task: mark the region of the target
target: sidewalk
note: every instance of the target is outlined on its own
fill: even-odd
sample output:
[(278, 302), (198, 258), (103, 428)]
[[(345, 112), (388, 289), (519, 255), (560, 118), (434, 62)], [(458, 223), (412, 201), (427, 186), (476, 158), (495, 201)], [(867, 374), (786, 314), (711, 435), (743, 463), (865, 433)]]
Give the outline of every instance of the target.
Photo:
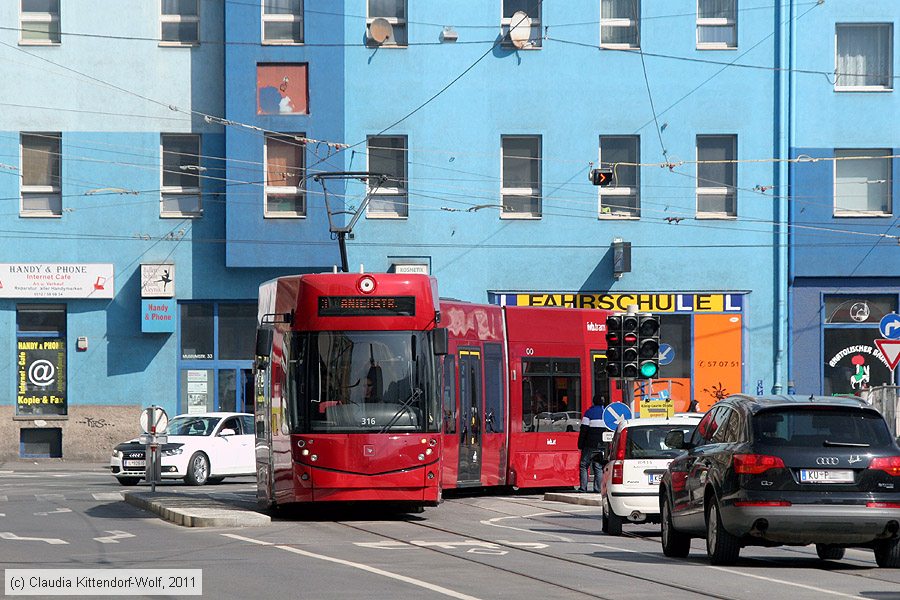
[(227, 493), (217, 496), (213, 494), (184, 494), (168, 492), (128, 491), (122, 493), (126, 502), (141, 509), (155, 513), (165, 520), (185, 527), (217, 527), (226, 528), (264, 526), (271, 524), (271, 516), (256, 511), (255, 505), (246, 500)]
[(563, 492), (548, 492), (544, 494), (544, 501), (550, 501), (561, 502), (579, 505), (593, 506), (602, 507), (601, 501), (602, 497), (599, 493), (587, 492), (589, 493)]

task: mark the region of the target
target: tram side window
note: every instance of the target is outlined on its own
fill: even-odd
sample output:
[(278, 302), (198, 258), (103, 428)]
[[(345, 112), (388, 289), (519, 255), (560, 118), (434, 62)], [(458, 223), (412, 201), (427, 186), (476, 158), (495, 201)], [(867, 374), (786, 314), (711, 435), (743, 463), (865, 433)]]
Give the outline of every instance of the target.
[(443, 434), (455, 434), (457, 430), (457, 415), (455, 375), (455, 355), (448, 354), (443, 357), (442, 366), (442, 382), (441, 380), (442, 391)]
[(503, 376), (502, 347), (498, 344), (485, 344), (484, 348), (485, 362), (485, 428), (487, 433), (496, 433), (503, 432), (505, 427)]
[(523, 432), (575, 431), (580, 420), (581, 394), (581, 376), (580, 361), (576, 359), (551, 358), (523, 359)]

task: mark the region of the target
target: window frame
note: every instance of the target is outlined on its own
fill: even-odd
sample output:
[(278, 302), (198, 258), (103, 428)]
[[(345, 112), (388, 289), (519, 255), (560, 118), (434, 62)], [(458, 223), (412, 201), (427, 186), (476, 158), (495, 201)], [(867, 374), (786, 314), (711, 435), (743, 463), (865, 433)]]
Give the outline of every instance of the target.
[(366, 0), (366, 32), (373, 21), (378, 18), (383, 18), (389, 22), (393, 29), (403, 28), (405, 42), (399, 44), (396, 40), (396, 35), (393, 35), (382, 43), (375, 42), (366, 37), (366, 45), (369, 47), (381, 48), (379, 47), (394, 48), (406, 48), (408, 45), (408, 25), (409, 5), (408, 0), (396, 0), (403, 3), (403, 11), (404, 17), (376, 15), (371, 15), (371, 4), (370, 0)]
[[(300, 14), (270, 14), (266, 13), (266, 0), (261, 0), (260, 4), (261, 16), (261, 22), (260, 39), (262, 45), (296, 46), (303, 45), (305, 41), (305, 0), (300, 0)], [(267, 39), (266, 34), (266, 23), (296, 23), (300, 22), (300, 40), (293, 39), (289, 40), (285, 39)]]
[[(893, 23), (889, 22), (845, 22), (835, 23), (834, 44), (834, 59), (835, 71), (834, 92), (893, 92), (894, 60), (894, 43), (893, 39), (894, 31)], [(840, 56), (839, 47), (839, 30), (843, 27), (864, 27), (875, 28), (884, 27), (888, 28), (887, 37), (888, 42), (887, 55), (887, 63), (890, 71), (885, 75), (887, 83), (883, 85), (839, 85), (840, 76), (839, 65)]]
[[(61, 45), (61, 7), (58, 1), (56, 11), (43, 12), (24, 11), (23, 0), (19, 0), (19, 37), (18, 44), (32, 46), (56, 46)], [(28, 29), (27, 25), (34, 23), (48, 23), (57, 25), (55, 39), (52, 30), (48, 33), (47, 39), (25, 39), (23, 30)]]
[[(500, 213), (500, 219), (541, 220), (543, 211), (542, 184), (543, 173), (542, 166), (542, 136), (538, 134), (503, 134), (501, 140), (500, 172), (501, 174), (500, 203), (501, 208)], [(534, 139), (537, 143), (537, 153), (534, 159), (537, 163), (537, 187), (505, 187), (504, 163), (506, 158), (504, 141), (508, 139)], [(533, 212), (520, 212), (508, 210), (505, 201), (506, 196), (537, 198), (538, 210), (537, 215)]]
[[(641, 0), (634, 0), (637, 4), (637, 18), (627, 17), (620, 17), (604, 18), (602, 15), (603, 8), (602, 4), (603, 0), (600, 0), (599, 45), (601, 49), (616, 49), (639, 50), (641, 46)], [(622, 43), (604, 42), (603, 27), (634, 28), (636, 41), (634, 44), (626, 43)]]
[[(282, 134), (266, 133), (264, 137), (263, 151), (264, 185), (264, 218), (272, 218), (301, 219), (306, 218), (308, 209), (305, 184), (306, 180), (305, 172), (306, 166), (306, 144), (297, 141), (296, 137), (305, 137), (305, 134)], [(269, 184), (269, 140), (285, 142), (293, 142), (299, 145), (300, 165), (291, 167), (300, 173), (299, 186), (277, 186)], [(301, 210), (292, 212), (271, 210), (269, 206), (270, 196), (284, 197), (293, 196), (302, 206)]]
[[(737, 168), (738, 152), (738, 140), (736, 134), (697, 134), (695, 138), (696, 168), (695, 178), (696, 182), (695, 192), (696, 202), (696, 219), (736, 219), (738, 214), (738, 172)], [(701, 175), (700, 142), (701, 138), (728, 138), (732, 140), (732, 144), (734, 160), (731, 164), (733, 184), (731, 193), (733, 197), (733, 212), (719, 211), (700, 211), (700, 196), (725, 196), (727, 202), (729, 194), (729, 185), (713, 186), (707, 186), (701, 185), (704, 179)]]
[[(890, 148), (835, 148), (834, 153), (832, 185), (833, 199), (833, 217), (839, 218), (856, 217), (893, 217), (893, 200), (892, 196), (893, 176), (893, 165), (894, 159), (886, 158), (894, 154)], [(838, 168), (841, 161), (838, 153), (848, 153), (852, 152), (864, 152), (868, 153), (877, 152), (883, 153), (884, 158), (856, 159), (865, 162), (881, 160), (887, 162), (886, 199), (886, 210), (862, 210), (838, 209)]]
[[(371, 180), (367, 180), (366, 189), (369, 200), (366, 207), (366, 219), (408, 219), (409, 215), (409, 139), (407, 135), (383, 135), (368, 135), (366, 142), (366, 153), (367, 169), (371, 172), (371, 164), (370, 155), (372, 141), (381, 138), (401, 139), (403, 143), (402, 151), (403, 157), (403, 174), (392, 178), (403, 183), (403, 185), (389, 187), (385, 186), (373, 186)], [(393, 212), (380, 210), (372, 211), (372, 199), (388, 199), (386, 198), (404, 199), (405, 214), (398, 210)], [(394, 152), (399, 150), (395, 148), (379, 148), (386, 152)], [(399, 203), (396, 199), (392, 205), (397, 206)]]
[[(194, 0), (196, 7), (196, 15), (168, 14), (163, 13), (163, 6), (164, 0), (159, 0), (159, 46), (164, 47), (194, 47), (200, 45), (200, 35), (201, 31), (200, 27), (201, 19), (202, 2), (199, 0)], [(196, 23), (196, 39), (190, 42), (181, 40), (167, 40), (163, 39), (163, 26), (168, 23)]]
[[(621, 167), (615, 167), (617, 163), (610, 161), (604, 161), (613, 165), (614, 172), (612, 185), (605, 187), (599, 187), (598, 191), (599, 197), (598, 218), (605, 219), (615, 219), (636, 220), (640, 219), (641, 208), (640, 187), (640, 166), (627, 166), (623, 168), (635, 169), (635, 186), (617, 186), (616, 169)], [(635, 208), (631, 210), (623, 210), (604, 212), (603, 197), (609, 198), (635, 196)], [(640, 135), (621, 135), (612, 134), (599, 136), (599, 151), (598, 160), (603, 164), (603, 140), (611, 138), (629, 140), (634, 143), (634, 153), (638, 163), (640, 162)]]
[[(699, 50), (736, 50), (738, 47), (738, 31), (737, 26), (738, 4), (738, 0), (730, 0), (733, 5), (734, 19), (722, 18), (709, 18), (700, 16), (700, 5), (703, 0), (697, 0), (696, 39), (696, 48)], [(733, 31), (734, 44), (730, 45), (722, 42), (701, 42), (700, 34), (703, 27), (731, 27)]]
[[(20, 176), (19, 205), (19, 216), (25, 218), (60, 218), (62, 214), (62, 191), (61, 187), (62, 175), (62, 132), (20, 132), (19, 141), (19, 157), (21, 168)], [(26, 147), (25, 142), (26, 137), (47, 139), (52, 138), (56, 143), (56, 151), (57, 159), (54, 173), (48, 173), (48, 178), (57, 180), (57, 185), (25, 185), (25, 151)], [(27, 195), (46, 196), (52, 199), (58, 199), (60, 210), (26, 210), (25, 199)]]
[[(202, 172), (204, 168), (201, 163), (202, 153), (202, 135), (193, 133), (160, 133), (160, 218), (195, 218), (203, 216), (202, 187)], [(190, 137), (196, 139), (196, 171), (197, 187), (171, 186), (165, 186), (165, 158), (166, 148), (165, 141), (166, 137)], [(168, 211), (164, 209), (166, 196), (197, 196), (197, 211)]]
[(512, 22), (512, 16), (509, 17), (503, 16), (508, 12), (505, 6), (506, 0), (501, 0), (501, 33), (503, 40), (501, 45), (505, 48), (510, 48), (518, 50), (540, 50), (542, 47), (541, 23), (542, 9), (542, 3), (537, 4), (538, 15), (528, 15), (531, 20), (531, 29), (528, 43), (521, 48), (516, 48), (509, 39), (508, 35)]

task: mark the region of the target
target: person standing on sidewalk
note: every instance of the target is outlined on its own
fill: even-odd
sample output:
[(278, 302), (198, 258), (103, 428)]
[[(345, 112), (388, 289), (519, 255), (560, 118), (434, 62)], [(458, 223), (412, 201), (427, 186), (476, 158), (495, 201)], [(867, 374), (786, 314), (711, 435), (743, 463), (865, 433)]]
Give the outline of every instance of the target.
[(593, 491), (598, 494), (600, 490), (602, 465), (605, 461), (605, 443), (602, 438), (603, 433), (606, 429), (603, 418), (605, 399), (602, 395), (594, 395), (591, 406), (586, 410), (581, 422), (578, 439), (578, 447), (581, 451), (580, 466), (580, 484), (577, 492), (584, 493), (588, 492), (589, 475), (588, 470), (590, 465), (593, 472)]

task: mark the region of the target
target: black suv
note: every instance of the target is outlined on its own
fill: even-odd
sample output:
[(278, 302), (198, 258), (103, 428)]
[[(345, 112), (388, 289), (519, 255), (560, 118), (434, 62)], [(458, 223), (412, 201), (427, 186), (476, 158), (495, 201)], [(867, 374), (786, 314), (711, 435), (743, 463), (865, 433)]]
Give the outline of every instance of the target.
[(661, 540), (665, 556), (687, 557), (692, 537), (706, 537), (707, 554), (712, 564), (734, 564), (742, 546), (815, 545), (820, 559), (841, 560), (847, 547), (872, 547), (878, 566), (900, 568), (900, 450), (881, 414), (856, 398), (734, 395), (722, 400), (707, 412), (687, 440), (681, 431), (670, 432), (665, 444), (687, 451), (671, 462), (660, 483)]

